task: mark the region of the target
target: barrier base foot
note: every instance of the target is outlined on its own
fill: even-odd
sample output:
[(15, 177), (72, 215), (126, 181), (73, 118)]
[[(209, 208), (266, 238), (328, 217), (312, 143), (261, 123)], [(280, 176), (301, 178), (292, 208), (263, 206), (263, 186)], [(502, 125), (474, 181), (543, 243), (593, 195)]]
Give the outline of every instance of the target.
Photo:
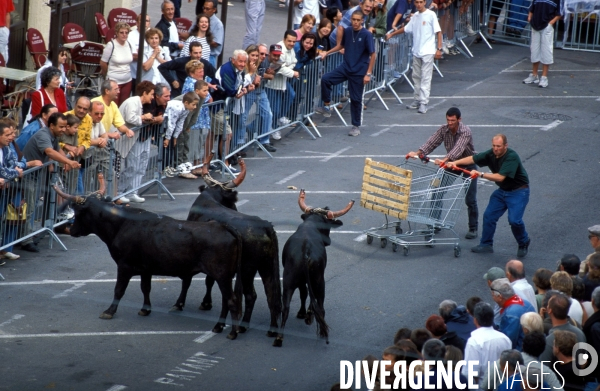
[(171, 200), (175, 200), (175, 198), (162, 182), (157, 179), (156, 179), (147, 184), (144, 184), (144, 186), (148, 186), (138, 194), (142, 196), (151, 189), (155, 186), (158, 186), (157, 191), (157, 198), (161, 200), (161, 191), (162, 189)]
[(49, 242), (49, 246), (51, 250), (53, 247), (53, 240), (54, 240), (61, 246), (64, 251), (68, 251), (67, 247), (64, 244), (58, 237), (54, 231), (50, 228), (44, 228), (42, 232), (41, 233), (42, 237), (41, 235), (40, 242), (43, 238), (44, 234), (44, 232), (46, 232), (50, 235)]

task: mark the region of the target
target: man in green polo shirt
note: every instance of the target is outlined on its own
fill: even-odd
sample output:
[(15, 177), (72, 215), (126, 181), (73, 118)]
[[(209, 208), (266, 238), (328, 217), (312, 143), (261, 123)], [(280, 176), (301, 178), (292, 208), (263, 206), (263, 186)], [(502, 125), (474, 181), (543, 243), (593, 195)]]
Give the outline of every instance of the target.
[(522, 218), (529, 200), (530, 189), (528, 176), (517, 153), (508, 147), (507, 138), (502, 134), (498, 134), (492, 138), (492, 148), (486, 151), (448, 163), (448, 167), (475, 164), (481, 167), (486, 166), (490, 167), (491, 173), (486, 173), (474, 170), (470, 173), (494, 182), (500, 187), (494, 191), (491, 196), (483, 218), (483, 229), (480, 244), (470, 250), (476, 253), (493, 253), (493, 239), (497, 222), (502, 215), (508, 210), (508, 220), (513, 234), (518, 243), (517, 257), (521, 258), (527, 255), (530, 240)]

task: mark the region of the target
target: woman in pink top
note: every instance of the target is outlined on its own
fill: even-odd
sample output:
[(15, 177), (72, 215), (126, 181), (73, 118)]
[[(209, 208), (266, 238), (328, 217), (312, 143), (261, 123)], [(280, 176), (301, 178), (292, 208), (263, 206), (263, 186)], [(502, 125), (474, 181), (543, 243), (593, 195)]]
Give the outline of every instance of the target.
[(306, 34), (312, 32), (316, 22), (316, 17), (310, 14), (307, 14), (302, 18), (301, 23), (299, 29), (295, 30), (295, 31), (297, 35), (297, 42), (299, 42), (304, 34)]

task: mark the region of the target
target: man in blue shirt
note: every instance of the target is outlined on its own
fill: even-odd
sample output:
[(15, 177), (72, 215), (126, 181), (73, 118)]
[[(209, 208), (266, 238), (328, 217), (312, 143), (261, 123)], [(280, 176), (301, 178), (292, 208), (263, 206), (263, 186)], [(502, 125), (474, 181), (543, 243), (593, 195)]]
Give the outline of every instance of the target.
[(330, 108), (331, 94), (332, 87), (347, 80), (351, 102), (351, 117), (353, 126), (348, 136), (358, 136), (360, 132), (359, 128), (361, 124), (363, 107), (362, 101), (363, 97), (364, 85), (370, 82), (376, 58), (373, 35), (363, 27), (364, 15), (362, 10), (355, 10), (351, 16), (352, 27), (342, 30), (340, 43), (326, 54), (344, 49), (344, 60), (342, 64), (331, 72), (324, 74), (321, 81), (322, 97), (325, 106), (316, 108), (316, 112), (327, 117), (331, 116)]
[[(362, 0), (360, 4), (352, 8), (345, 12), (343, 17), (338, 26), (331, 32), (330, 37), (330, 41), (332, 48), (338, 44), (338, 35), (344, 30), (349, 27), (351, 27), (351, 17), (355, 11), (362, 11), (365, 18), (363, 21), (363, 28), (369, 21), (370, 15), (374, 5), (373, 0)], [(333, 51), (329, 50), (328, 54)]]

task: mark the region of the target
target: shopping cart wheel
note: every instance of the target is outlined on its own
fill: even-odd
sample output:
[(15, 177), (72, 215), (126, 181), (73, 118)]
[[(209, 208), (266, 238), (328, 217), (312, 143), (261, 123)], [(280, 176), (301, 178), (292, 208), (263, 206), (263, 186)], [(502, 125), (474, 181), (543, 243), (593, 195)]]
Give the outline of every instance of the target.
[(402, 234), (403, 232), (403, 231), (401, 227), (402, 226), (397, 225), (395, 229), (396, 234)]
[(373, 236), (369, 235), (367, 235), (367, 239), (366, 240), (367, 244), (372, 244), (373, 240)]
[(408, 246), (404, 246), (403, 249), (403, 254), (404, 256), (408, 256), (409, 252), (410, 251)]
[(381, 248), (385, 248), (387, 245), (387, 240), (386, 238), (382, 238), (381, 241), (380, 246), (381, 244)]
[(397, 243), (392, 243), (392, 248), (393, 252), (397, 252), (398, 251), (398, 247), (399, 247)]
[[(424, 240), (428, 242), (432, 240), (434, 236), (428, 235), (424, 237)], [(436, 246), (433, 244), (427, 244), (426, 247), (429, 248), (433, 248)]]
[(454, 255), (455, 257), (459, 257), (461, 254), (461, 247), (457, 245), (457, 246), (454, 247)]

